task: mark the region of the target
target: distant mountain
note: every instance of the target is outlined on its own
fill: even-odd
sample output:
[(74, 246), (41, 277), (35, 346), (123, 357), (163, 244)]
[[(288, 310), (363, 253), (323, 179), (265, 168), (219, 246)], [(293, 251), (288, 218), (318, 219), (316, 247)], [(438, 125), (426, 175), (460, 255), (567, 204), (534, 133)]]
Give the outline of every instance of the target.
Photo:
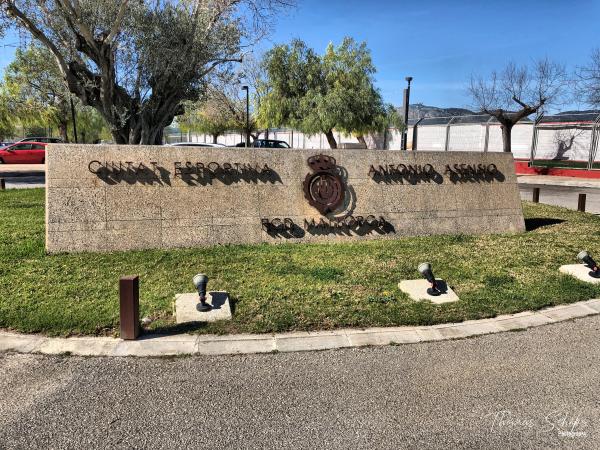
[[(414, 119), (436, 117), (459, 116), (477, 114), (470, 110), (462, 108), (442, 108), (433, 106), (429, 106), (419, 103), (417, 104), (411, 104), (409, 108), (409, 119)], [(397, 110), (403, 116), (404, 112), (402, 107), (398, 107)]]

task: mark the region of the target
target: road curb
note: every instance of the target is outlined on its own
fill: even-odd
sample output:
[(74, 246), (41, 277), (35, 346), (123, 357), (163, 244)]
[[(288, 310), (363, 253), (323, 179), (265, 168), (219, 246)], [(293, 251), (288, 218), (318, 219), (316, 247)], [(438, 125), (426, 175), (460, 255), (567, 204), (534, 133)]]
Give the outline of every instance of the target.
[(556, 306), (533, 312), (528, 311), (515, 314), (498, 316), (494, 318), (428, 326), (355, 329), (343, 329), (326, 331), (247, 335), (192, 335), (186, 334), (170, 336), (146, 335), (135, 341), (128, 341), (106, 337), (84, 337), (58, 338), (6, 332), (0, 332), (0, 352), (52, 354), (69, 354), (81, 356), (125, 356), (152, 357), (186, 355), (222, 355), (305, 351), (355, 347), (407, 344), (465, 338), (482, 335), (526, 329), (592, 315), (600, 314), (600, 298), (576, 303)]

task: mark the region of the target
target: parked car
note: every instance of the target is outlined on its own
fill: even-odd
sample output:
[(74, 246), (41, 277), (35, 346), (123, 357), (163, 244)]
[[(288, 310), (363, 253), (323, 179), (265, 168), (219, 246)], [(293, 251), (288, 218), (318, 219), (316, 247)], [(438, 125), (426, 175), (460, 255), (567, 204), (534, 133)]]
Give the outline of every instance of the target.
[(289, 144), (287, 142), (280, 140), (262, 139), (258, 139), (253, 142), (252, 147), (267, 148), (291, 148)]
[[(279, 140), (259, 139), (251, 143), (250, 143), (249, 147), (266, 148), (291, 148), (287, 142)], [(246, 142), (240, 142), (234, 146), (237, 147), (246, 147)]]
[(39, 142), (19, 142), (4, 148), (0, 149), (0, 164), (39, 164), (45, 162), (45, 150), (47, 143)]
[(8, 146), (14, 144), (14, 142), (0, 142), (0, 148), (3, 148)]
[(194, 147), (226, 147), (225, 145), (217, 143), (211, 143), (191, 142), (177, 142), (179, 143), (166, 144), (169, 146), (175, 146)]
[(17, 141), (17, 143), (26, 142), (47, 143), (61, 143), (65, 142), (60, 138), (56, 137), (28, 137)]

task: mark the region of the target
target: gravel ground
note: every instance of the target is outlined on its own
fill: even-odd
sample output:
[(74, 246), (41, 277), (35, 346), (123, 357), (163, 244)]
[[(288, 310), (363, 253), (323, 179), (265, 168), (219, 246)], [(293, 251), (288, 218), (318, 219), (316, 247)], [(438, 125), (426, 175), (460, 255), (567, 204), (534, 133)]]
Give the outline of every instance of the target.
[(600, 316), (523, 331), (486, 336), (473, 339), (397, 346), (300, 353), (242, 356), (157, 359), (56, 357), (10, 354), (0, 354), (0, 448), (410, 448), (600, 448), (599, 344)]

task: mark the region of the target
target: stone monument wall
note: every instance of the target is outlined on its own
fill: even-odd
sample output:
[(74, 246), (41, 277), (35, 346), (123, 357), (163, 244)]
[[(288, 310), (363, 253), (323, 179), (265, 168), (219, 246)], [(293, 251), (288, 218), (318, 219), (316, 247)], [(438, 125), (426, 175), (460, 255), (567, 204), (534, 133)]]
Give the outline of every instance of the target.
[(103, 251), (158, 248), (192, 247), (218, 244), (329, 241), (393, 238), (401, 236), (439, 234), (474, 234), (524, 231), (524, 223), (512, 155), (500, 153), (460, 152), (411, 152), (372, 150), (321, 150), (116, 146), (57, 144), (47, 146), (46, 203), (46, 244), (48, 252)]

